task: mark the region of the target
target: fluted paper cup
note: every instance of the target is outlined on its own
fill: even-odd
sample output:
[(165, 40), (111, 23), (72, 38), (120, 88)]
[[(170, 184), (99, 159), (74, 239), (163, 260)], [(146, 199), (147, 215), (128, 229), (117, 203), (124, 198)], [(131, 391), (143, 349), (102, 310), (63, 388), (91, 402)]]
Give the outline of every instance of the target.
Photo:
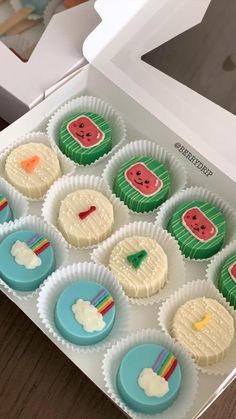
[[(129, 222), (129, 213), (127, 207), (118, 200), (115, 196), (111, 194), (105, 182), (99, 176), (81, 175), (82, 176), (77, 175), (64, 177), (55, 182), (48, 192), (42, 208), (42, 215), (47, 222), (58, 228), (58, 216), (61, 203), (66, 197), (69, 194), (78, 190), (88, 189), (92, 189), (100, 192), (109, 199), (113, 206), (114, 214), (114, 221), (113, 232)], [(88, 249), (98, 246), (98, 244), (86, 247)], [(69, 243), (68, 243), (70, 248), (76, 248)]]
[[(53, 247), (55, 255), (56, 265), (56, 269), (60, 268), (66, 264), (68, 257), (68, 249), (65, 241), (61, 234), (53, 227), (44, 222), (40, 217), (29, 215), (14, 222), (5, 225), (0, 231), (0, 243), (6, 237), (13, 232), (28, 229), (40, 234), (48, 238)], [(38, 291), (42, 285), (39, 288), (32, 292), (24, 292), (15, 290), (8, 286), (2, 278), (0, 273), (0, 284), (1, 288), (6, 290), (9, 294), (14, 296), (21, 300), (25, 300), (37, 294)]]
[[(107, 156), (117, 150), (120, 145), (122, 145), (126, 138), (126, 127), (122, 117), (112, 106), (101, 99), (91, 96), (80, 96), (80, 97), (73, 99), (65, 104), (56, 111), (51, 117), (48, 123), (47, 127), (47, 131), (48, 135), (52, 140), (52, 145), (58, 149), (59, 149), (59, 133), (60, 127), (64, 120), (69, 116), (76, 113), (81, 112), (93, 112), (98, 114), (104, 117), (106, 121), (110, 124), (112, 131), (112, 150), (108, 153), (105, 154), (90, 164), (86, 166), (90, 166), (95, 164), (107, 158)], [(85, 165), (81, 165), (73, 161), (76, 165), (80, 167), (84, 167)]]
[[(121, 287), (108, 270), (91, 262), (85, 262), (83, 263), (73, 264), (59, 270), (50, 276), (40, 291), (37, 304), (38, 313), (41, 320), (47, 330), (53, 337), (57, 341), (67, 348), (74, 351), (91, 352), (103, 350), (113, 343), (113, 342), (127, 334), (130, 326), (130, 309), (127, 298), (124, 294)], [(84, 346), (76, 345), (68, 341), (61, 336), (55, 324), (54, 316), (55, 306), (60, 295), (64, 289), (74, 283), (85, 280), (85, 277), (87, 281), (94, 281), (107, 289), (111, 294), (115, 302), (116, 312), (115, 323), (109, 335), (103, 340), (94, 345)]]
[[(167, 299), (159, 309), (158, 316), (158, 321), (162, 331), (171, 336), (172, 321), (177, 310), (187, 301), (200, 297), (212, 298), (220, 303), (229, 313), (233, 318), (236, 325), (236, 314), (233, 309), (214, 286), (211, 281), (199, 279), (186, 284)], [(235, 362), (236, 358), (236, 333), (234, 339), (225, 358), (221, 361), (215, 364), (208, 366), (197, 366), (202, 372), (211, 375), (218, 375), (229, 374), (234, 366), (236, 366)]]
[[(106, 352), (103, 362), (102, 368), (106, 389), (108, 394), (115, 403), (132, 418), (137, 419), (146, 419), (150, 418), (163, 419), (168, 419), (172, 418), (177, 419), (183, 419), (191, 407), (196, 396), (198, 387), (198, 374), (194, 364), (189, 356), (181, 346), (168, 336), (161, 332), (154, 329), (147, 329), (136, 332), (117, 342)], [(128, 351), (137, 345), (140, 345), (148, 343), (161, 345), (173, 353), (178, 360), (181, 368), (182, 381), (180, 391), (177, 398), (171, 406), (163, 412), (156, 414), (146, 414), (133, 411), (122, 399), (117, 388), (116, 378), (121, 361)]]
[[(5, 173), (5, 166), (8, 155), (16, 148), (21, 145), (29, 143), (41, 143), (51, 148), (52, 148), (50, 141), (48, 137), (45, 133), (41, 132), (31, 132), (19, 138), (11, 143), (11, 145), (4, 149), (0, 156), (0, 175), (7, 180)], [(61, 176), (68, 175), (72, 175), (75, 170), (75, 165), (65, 156), (59, 151), (56, 152), (60, 164), (61, 172)], [(39, 199), (26, 196), (28, 200), (33, 202), (38, 201), (43, 201), (44, 197), (39, 198)]]
[[(126, 145), (122, 148), (110, 159), (105, 168), (103, 172), (102, 176), (109, 186), (110, 190), (113, 191), (113, 187), (114, 181), (120, 166), (125, 162), (134, 157), (142, 156), (146, 156), (151, 157), (165, 165), (169, 172), (170, 176), (170, 197), (174, 195), (185, 187), (187, 182), (187, 174), (185, 169), (178, 159), (173, 156), (155, 142), (146, 140), (138, 140), (130, 143)], [(146, 213), (138, 213), (130, 209), (131, 212), (141, 215)], [(149, 212), (155, 211), (158, 209), (153, 209), (155, 210)]]
[(160, 302), (160, 301), (165, 299), (173, 292), (184, 284), (186, 280), (185, 275), (185, 264), (178, 245), (171, 235), (164, 230), (150, 223), (141, 221), (139, 222), (135, 222), (124, 226), (109, 238), (104, 241), (100, 246), (93, 251), (91, 257), (94, 262), (101, 264), (109, 268), (109, 259), (112, 251), (115, 245), (122, 240), (128, 237), (137, 236), (145, 236), (157, 241), (167, 255), (168, 263), (168, 276), (167, 281), (163, 288), (157, 293), (152, 296), (143, 298), (128, 298), (132, 304), (142, 305), (146, 305)]
[[(223, 248), (236, 238), (236, 213), (232, 207), (224, 200), (214, 193), (206, 189), (196, 186), (198, 187), (191, 187), (180, 192), (171, 198), (163, 204), (158, 211), (156, 219), (155, 224), (162, 227), (162, 228), (167, 229), (168, 222), (179, 205), (187, 201), (205, 201), (210, 203), (217, 207), (222, 213), (225, 219), (226, 223), (226, 234), (222, 248)], [(186, 257), (184, 256), (186, 260), (197, 262), (200, 262), (212, 259), (213, 256), (209, 258), (201, 259), (197, 259)]]
[[(28, 202), (26, 198), (14, 188), (5, 180), (2, 178), (0, 178), (0, 193), (5, 197), (6, 197), (9, 203), (10, 207), (12, 211), (14, 221), (16, 220), (27, 215), (29, 208)], [(1, 229), (6, 224), (8, 224), (9, 223), (5, 223), (0, 226)], [(10, 221), (11, 224), (13, 221)]]
[(232, 256), (236, 254), (236, 240), (235, 240), (232, 242), (222, 250), (214, 257), (212, 259), (210, 263), (207, 267), (206, 274), (206, 279), (210, 280), (218, 290), (218, 284), (220, 277), (221, 271), (226, 260), (227, 259)]

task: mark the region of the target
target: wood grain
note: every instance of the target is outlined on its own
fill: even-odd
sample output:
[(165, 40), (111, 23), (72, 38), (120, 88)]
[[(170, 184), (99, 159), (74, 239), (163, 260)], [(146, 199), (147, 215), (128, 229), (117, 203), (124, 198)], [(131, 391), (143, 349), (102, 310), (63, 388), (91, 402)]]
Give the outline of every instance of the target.
[[(109, 418), (117, 419), (125, 417), (103, 394), (100, 390), (63, 355), (13, 303), (1, 294), (0, 307), (0, 419), (100, 419)], [(190, 87), (229, 110), (236, 113), (236, 46), (235, 42), (236, 32), (236, 0), (212, 0), (212, 3), (202, 24), (146, 55), (145, 60)], [(204, 419), (232, 419), (236, 417), (236, 382), (234, 382), (202, 417)], [(0, 130), (7, 125), (0, 120)]]

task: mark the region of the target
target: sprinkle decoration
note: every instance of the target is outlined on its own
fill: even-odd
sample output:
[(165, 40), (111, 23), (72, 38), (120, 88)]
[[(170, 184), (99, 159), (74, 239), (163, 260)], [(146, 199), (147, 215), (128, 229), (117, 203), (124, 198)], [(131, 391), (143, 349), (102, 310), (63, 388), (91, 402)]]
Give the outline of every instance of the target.
[(50, 246), (50, 242), (45, 237), (41, 236), (38, 234), (36, 234), (33, 238), (26, 243), (31, 250), (37, 255), (38, 255), (48, 248)]
[(87, 211), (81, 212), (79, 214), (79, 218), (82, 220), (86, 218), (97, 209), (96, 206), (91, 206)]
[(154, 364), (153, 363), (152, 369), (156, 374), (162, 377), (166, 380), (168, 380), (173, 373), (178, 363), (177, 359), (169, 351), (164, 349), (160, 353), (157, 359)]
[(0, 211), (2, 211), (8, 204), (8, 200), (0, 194)]
[(198, 322), (194, 323), (193, 326), (196, 331), (201, 331), (211, 319), (213, 317), (208, 313), (206, 313), (204, 317)]
[(141, 265), (144, 260), (148, 255), (148, 254), (146, 250), (141, 250), (131, 255), (127, 256), (127, 260), (132, 264), (135, 269), (141, 268), (140, 267)]
[(104, 316), (114, 305), (115, 304), (113, 299), (110, 293), (106, 290), (101, 290), (94, 299), (91, 300), (91, 304), (93, 305), (97, 308), (98, 312)]
[(38, 165), (40, 161), (40, 160), (39, 156), (35, 155), (28, 159), (21, 162), (21, 167), (27, 172), (31, 174), (32, 173), (33, 173), (35, 169)]

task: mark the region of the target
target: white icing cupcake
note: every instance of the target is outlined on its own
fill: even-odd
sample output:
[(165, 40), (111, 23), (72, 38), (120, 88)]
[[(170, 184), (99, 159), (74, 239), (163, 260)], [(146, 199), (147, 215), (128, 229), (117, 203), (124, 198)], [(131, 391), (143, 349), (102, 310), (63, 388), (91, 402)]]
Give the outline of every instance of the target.
[(27, 143), (19, 146), (11, 151), (6, 160), (5, 169), (5, 174), (8, 181), (18, 190), (27, 197), (39, 199), (43, 196), (56, 179), (60, 178), (61, 172), (60, 164), (55, 151), (42, 143)]
[(60, 230), (68, 242), (72, 245), (78, 247), (88, 247), (96, 244), (107, 238), (112, 232), (114, 221), (114, 216), (113, 205), (106, 196), (101, 193), (91, 189), (82, 189), (71, 193), (61, 202), (58, 219), (58, 225)]
[(126, 294), (130, 297), (136, 298), (149, 297), (157, 293), (165, 284), (167, 280), (168, 264), (167, 256), (161, 246), (157, 242), (157, 241), (145, 236), (134, 236), (123, 239), (114, 246), (109, 259), (109, 267), (116, 278), (121, 284)]
[(227, 310), (217, 301), (212, 298), (200, 297), (188, 301), (181, 306), (177, 311), (174, 316), (171, 329), (171, 335), (175, 338), (191, 353), (193, 358), (198, 365), (203, 366), (211, 365), (223, 360), (227, 353), (230, 347), (234, 337), (234, 320)]

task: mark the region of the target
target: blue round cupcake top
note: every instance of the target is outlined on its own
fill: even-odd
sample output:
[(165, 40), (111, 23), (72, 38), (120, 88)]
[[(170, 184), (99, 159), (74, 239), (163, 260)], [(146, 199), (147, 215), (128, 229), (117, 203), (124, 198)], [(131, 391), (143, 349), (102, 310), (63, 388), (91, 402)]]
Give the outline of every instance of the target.
[(148, 413), (158, 413), (170, 407), (176, 398), (180, 389), (181, 383), (181, 370), (177, 359), (169, 350), (157, 344), (150, 344), (146, 343), (133, 347), (124, 357), (121, 362), (117, 376), (117, 387), (122, 398), (133, 410)]
[(17, 231), (8, 235), (0, 244), (0, 276), (13, 289), (21, 291), (34, 291), (55, 269), (55, 257), (53, 248), (47, 238), (31, 230), (25, 230), (23, 231)]
[(12, 210), (11, 210), (8, 199), (3, 195), (0, 192), (0, 224), (2, 224), (9, 221), (13, 220)]
[(110, 332), (114, 324), (116, 311), (114, 299), (108, 290), (96, 282), (84, 280), (74, 283), (67, 287), (60, 295), (57, 301), (55, 309), (55, 322), (58, 329), (62, 336), (67, 340), (78, 345), (92, 345), (104, 339)]

